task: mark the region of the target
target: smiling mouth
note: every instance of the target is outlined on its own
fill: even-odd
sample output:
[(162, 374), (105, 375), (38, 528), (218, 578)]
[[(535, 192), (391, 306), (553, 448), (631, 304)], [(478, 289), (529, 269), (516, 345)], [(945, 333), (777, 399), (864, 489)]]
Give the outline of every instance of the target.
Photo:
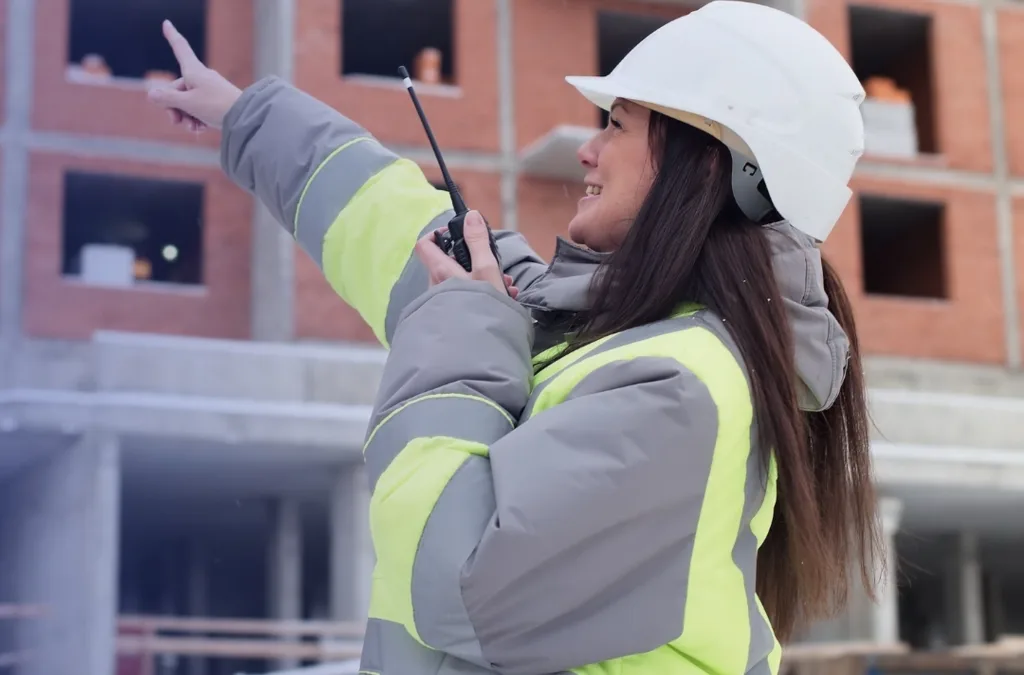
[(602, 188), (597, 186), (588, 185), (586, 189), (586, 196), (590, 197), (597, 196), (601, 195)]

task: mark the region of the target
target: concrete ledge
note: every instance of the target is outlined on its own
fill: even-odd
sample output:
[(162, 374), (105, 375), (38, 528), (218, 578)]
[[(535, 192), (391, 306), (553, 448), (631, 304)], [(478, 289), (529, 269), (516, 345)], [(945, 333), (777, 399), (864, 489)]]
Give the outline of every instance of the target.
[(277, 344), (107, 332), (96, 333), (92, 343), (96, 390), (110, 392), (144, 392), (183, 396), (234, 398), (256, 401), (302, 402), (365, 405), (372, 403), (386, 356), (384, 349), (356, 346), (326, 346), (290, 343)]
[(566, 125), (559, 125), (523, 150), (520, 157), (520, 167), (525, 174), (537, 177), (569, 181), (582, 182), (585, 172), (577, 157), (577, 149), (600, 131), (595, 127), (589, 127)]
[(884, 442), (924, 445), (996, 448), (1024, 451), (1024, 399), (1006, 397), (922, 392), (902, 390), (870, 389), (869, 394), (870, 412), (874, 426), (872, 430), (874, 438)]
[(0, 434), (27, 430), (50, 430), (70, 434), (93, 430), (101, 430), (127, 436), (148, 436), (192, 442), (289, 446), (297, 448), (324, 448), (336, 453), (339, 458), (359, 458), (369, 420), (370, 408), (365, 406), (300, 403), (293, 404), (248, 400), (115, 392), (64, 392), (41, 390), (10, 390), (0, 392)]

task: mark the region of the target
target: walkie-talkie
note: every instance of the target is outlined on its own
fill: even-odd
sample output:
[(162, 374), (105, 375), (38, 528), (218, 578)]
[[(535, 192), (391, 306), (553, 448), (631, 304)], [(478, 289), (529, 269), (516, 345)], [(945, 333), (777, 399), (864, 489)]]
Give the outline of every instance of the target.
[[(412, 81), (406, 68), (402, 66), (399, 71), (410, 94), (437, 160), (450, 195), (455, 215), (448, 223), (447, 233), (435, 232), (435, 243), (447, 254), (451, 256), (467, 271), (472, 271), (471, 257), (464, 238), (464, 221), (469, 210), (465, 204), (448, 170), (421, 105), (415, 92)], [(488, 227), (490, 247), (500, 267), (500, 259), (493, 234)]]

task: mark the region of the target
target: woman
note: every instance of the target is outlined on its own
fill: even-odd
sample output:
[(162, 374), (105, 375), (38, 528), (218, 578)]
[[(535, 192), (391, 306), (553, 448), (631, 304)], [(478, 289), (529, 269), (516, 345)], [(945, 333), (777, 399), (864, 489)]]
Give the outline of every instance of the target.
[(152, 95), (179, 123), (223, 128), (223, 168), (238, 184), (258, 195), (319, 265), (332, 285), (390, 349), (364, 453), (373, 492), (369, 516), (377, 558), (362, 669), (380, 675), (433, 673), (776, 673), (783, 643), (802, 624), (843, 606), (854, 562), (870, 592), (876, 542), (863, 383), (852, 314), (839, 280), (817, 250), (851, 195), (847, 186), (863, 142), (858, 106), (864, 92), (841, 56), (816, 32), (786, 14), (748, 3), (714, 2), (658, 31), (636, 48), (608, 78), (569, 78), (586, 97), (611, 111), (609, 125), (579, 151), (589, 189), (549, 265), (542, 262), (517, 233), (497, 232), (500, 264), (488, 250), (486, 226), (475, 212), (465, 226), (474, 270), (468, 274), (435, 246), (429, 236), (452, 217), (449, 195), (431, 188), (416, 165), (390, 153), (352, 121), (275, 78), (264, 79), (241, 92), (202, 65), (170, 25), (164, 28), (182, 66), (183, 80)]

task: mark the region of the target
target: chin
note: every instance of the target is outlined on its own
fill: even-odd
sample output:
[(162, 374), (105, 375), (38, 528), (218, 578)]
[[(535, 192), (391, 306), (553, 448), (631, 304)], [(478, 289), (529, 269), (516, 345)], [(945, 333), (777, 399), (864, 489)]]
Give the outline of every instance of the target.
[(579, 218), (575, 218), (568, 224), (567, 235), (568, 240), (575, 244), (582, 246), (587, 246), (586, 228), (584, 223), (578, 222)]

